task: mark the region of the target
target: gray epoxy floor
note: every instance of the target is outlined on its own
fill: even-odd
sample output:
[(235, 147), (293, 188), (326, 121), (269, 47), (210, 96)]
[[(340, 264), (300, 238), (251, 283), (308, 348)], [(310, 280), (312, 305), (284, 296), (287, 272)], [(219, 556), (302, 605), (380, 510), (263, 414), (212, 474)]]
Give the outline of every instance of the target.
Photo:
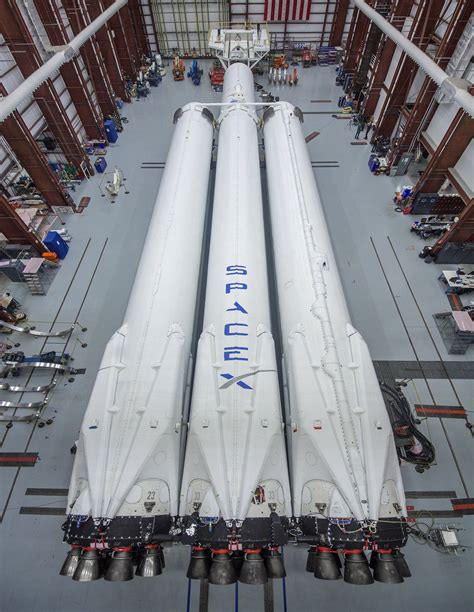
[[(15, 284), (13, 290), (39, 329), (60, 329), (77, 318), (89, 331), (73, 334), (65, 349), (74, 355), (74, 366), (87, 368), (73, 383), (61, 378), (44, 416), (55, 420), (43, 429), (20, 423), (8, 431), (0, 425), (1, 452), (38, 452), (40, 459), (34, 468), (1, 468), (0, 505), (3, 521), (0, 527), (0, 610), (7, 612), (66, 612), (77, 610), (128, 612), (135, 609), (185, 612), (188, 586), (185, 574), (189, 552), (181, 545), (167, 551), (166, 573), (157, 579), (118, 584), (104, 583), (78, 584), (57, 575), (68, 547), (61, 543), (61, 516), (31, 516), (18, 513), (23, 506), (64, 507), (65, 498), (24, 496), (28, 487), (68, 488), (73, 458), (69, 450), (75, 440), (107, 338), (121, 325), (162, 171), (140, 168), (142, 162), (165, 162), (173, 128), (172, 117), (176, 108), (191, 100), (220, 101), (220, 95), (211, 91), (206, 76), (199, 88), (187, 81), (175, 84), (168, 74), (161, 85), (145, 100), (131, 104), (124, 111), (130, 122), (106, 156), (110, 170), (115, 164), (124, 170), (130, 194), (121, 193), (114, 204), (99, 195), (99, 176), (80, 186), (74, 195), (77, 202), (84, 194), (92, 198), (84, 214), (65, 217), (72, 239), (70, 250), (46, 297), (29, 297), (25, 288)], [(448, 356), (431, 315), (450, 307), (437, 279), (441, 266), (427, 265), (416, 256), (424, 243), (408, 231), (411, 219), (393, 212), (392, 196), (399, 179), (372, 176), (366, 167), (370, 146), (350, 146), (354, 133), (346, 121), (332, 118), (340, 91), (334, 84), (334, 70), (330, 67), (303, 69), (298, 87), (271, 87), (273, 93), (298, 105), (303, 110), (319, 114), (305, 114), (305, 133), (321, 132), (309, 145), (312, 161), (338, 160), (340, 168), (320, 168), (315, 171), (353, 321), (367, 341), (374, 360), (443, 360), (461, 362), (474, 359), (473, 348), (464, 356)], [(286, 581), (287, 610), (292, 611), (380, 610), (435, 611), (455, 609), (461, 612), (473, 610), (472, 551), (469, 547), (461, 557), (450, 557), (410, 542), (405, 551), (414, 576), (402, 585), (373, 585), (367, 588), (317, 581), (305, 571), (306, 549), (287, 547), (285, 554), (288, 577)], [(421, 475), (410, 466), (402, 468), (406, 490), (455, 490), (457, 498), (474, 495), (472, 476), (472, 436), (461, 419), (426, 419), (421, 426), (437, 447), (437, 464)], [(457, 379), (411, 381), (405, 391), (413, 403), (460, 404), (473, 413), (473, 380)], [(263, 610), (263, 591), (239, 584), (239, 608), (251, 612)], [(210, 588), (210, 611), (234, 611), (234, 588)], [(25, 353), (64, 348), (64, 341), (43, 341), (11, 335), (6, 340), (20, 342)], [(450, 510), (449, 499), (410, 500), (417, 510)], [(450, 522), (466, 529), (459, 534), (462, 543), (473, 545), (472, 516)], [(284, 610), (283, 584), (275, 584), (275, 610)], [(198, 588), (192, 585), (190, 610), (198, 611)], [(332, 103), (310, 103), (315, 99), (331, 99)], [(192, 167), (182, 180), (193, 180)], [(265, 76), (256, 79), (268, 88)], [(34, 383), (47, 379), (35, 374)]]

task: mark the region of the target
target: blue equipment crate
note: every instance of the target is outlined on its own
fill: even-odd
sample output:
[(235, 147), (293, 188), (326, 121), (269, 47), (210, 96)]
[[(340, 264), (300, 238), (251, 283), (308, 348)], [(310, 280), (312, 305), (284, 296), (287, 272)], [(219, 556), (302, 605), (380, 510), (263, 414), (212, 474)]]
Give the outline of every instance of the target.
[(94, 163), (94, 165), (98, 173), (103, 173), (107, 167), (107, 163), (104, 157), (98, 157)]
[(56, 253), (60, 259), (64, 259), (68, 252), (69, 248), (68, 244), (64, 240), (56, 231), (49, 231), (45, 238), (43, 242), (49, 251)]
[(115, 123), (112, 119), (108, 119), (104, 122), (104, 126), (106, 133), (108, 142), (111, 143), (115, 143), (118, 139), (118, 134)]

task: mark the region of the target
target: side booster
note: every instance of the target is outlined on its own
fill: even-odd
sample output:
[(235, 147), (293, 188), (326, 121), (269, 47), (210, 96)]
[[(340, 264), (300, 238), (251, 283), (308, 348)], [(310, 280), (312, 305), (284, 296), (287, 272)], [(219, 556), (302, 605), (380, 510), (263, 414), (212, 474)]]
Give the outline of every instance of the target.
[(193, 388), (189, 430), (181, 492), (180, 513), (184, 521), (182, 542), (194, 546), (188, 574), (191, 578), (208, 578), (212, 584), (228, 584), (235, 582), (240, 570), (240, 580), (249, 584), (262, 584), (269, 577), (281, 577), (284, 572), (278, 547), (286, 542), (286, 525), (291, 513), (287, 463), (274, 344), (271, 333), (257, 129), (258, 120), (253, 106), (245, 104), (254, 102), (254, 85), (251, 70), (243, 64), (232, 64), (225, 75), (222, 110), (219, 120), (219, 142), (203, 332), (199, 341)]
[[(123, 324), (107, 344), (80, 432), (68, 499), (64, 540), (73, 546), (60, 573), (79, 581), (95, 580), (105, 574), (107, 580), (127, 580), (133, 578), (135, 562), (137, 575), (148, 576), (162, 573), (163, 557), (160, 542), (167, 538), (178, 511), (181, 423), (190, 362), (190, 354), (208, 188), (213, 134), (213, 116), (199, 104), (186, 105), (176, 116), (177, 124)], [(193, 181), (184, 180), (189, 168), (193, 168)]]
[(367, 345), (351, 323), (306, 145), (300, 124), (302, 113), (286, 102), (266, 110), (264, 131), (272, 229), (283, 341), (284, 363), (291, 416), (290, 458), (294, 516), (300, 540), (311, 543), (309, 568), (319, 578), (336, 579), (341, 577), (338, 550), (345, 556), (344, 580), (354, 584), (367, 584), (373, 581), (363, 549), (371, 551), (375, 578), (383, 582), (401, 582), (407, 573), (398, 549), (406, 543), (407, 533), (405, 496), (391, 426)]

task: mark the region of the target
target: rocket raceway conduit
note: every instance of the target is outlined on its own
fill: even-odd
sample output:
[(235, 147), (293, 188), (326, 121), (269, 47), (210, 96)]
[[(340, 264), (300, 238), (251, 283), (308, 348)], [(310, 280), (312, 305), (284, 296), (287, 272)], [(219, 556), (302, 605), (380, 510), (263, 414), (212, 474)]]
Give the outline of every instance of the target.
[(363, 13), (389, 37), (399, 47), (437, 84), (448, 99), (456, 102), (474, 119), (474, 97), (464, 88), (459, 86), (460, 79), (449, 77), (447, 73), (443, 70), (425, 53), (418, 48), (415, 44), (410, 41), (398, 30), (393, 26), (382, 16), (372, 8), (363, 0), (353, 0), (356, 7)]
[(68, 43), (65, 48), (57, 53), (31, 75), (11, 93), (2, 99), (0, 99), (0, 123), (4, 121), (26, 99), (33, 94), (36, 89), (49, 78), (58, 71), (61, 66), (71, 60), (78, 52), (81, 46), (86, 42), (116, 13), (129, 2), (127, 0), (118, 0), (93, 21)]

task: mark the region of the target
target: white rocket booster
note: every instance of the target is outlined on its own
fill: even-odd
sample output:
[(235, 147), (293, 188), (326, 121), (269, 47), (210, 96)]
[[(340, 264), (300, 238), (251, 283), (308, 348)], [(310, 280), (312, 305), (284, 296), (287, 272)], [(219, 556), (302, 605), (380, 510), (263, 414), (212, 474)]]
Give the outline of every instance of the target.
[[(367, 346), (351, 323), (306, 145), (300, 124), (301, 112), (285, 102), (266, 111), (264, 132), (272, 230), (283, 340), (284, 366), (287, 375), (292, 434), (291, 439), (291, 473), (294, 517), (308, 517), (302, 521), (302, 531), (326, 533), (325, 543), (338, 547), (362, 548), (366, 539), (401, 545), (405, 539), (402, 527), (406, 514), (404, 491), (390, 422)], [(355, 529), (359, 535), (347, 539), (347, 532)], [(340, 525), (354, 522), (346, 529)]]
[(219, 119), (219, 143), (203, 332), (199, 342), (192, 396), (190, 425), (183, 478), (180, 514), (186, 516), (196, 513), (201, 517), (214, 517), (241, 524), (248, 518), (268, 518), (272, 511), (281, 516), (290, 516), (291, 510), (286, 457), (274, 344), (271, 333), (257, 129), (258, 120), (254, 108), (244, 104), (254, 102), (253, 76), (249, 68), (242, 64), (233, 64), (225, 73), (223, 103), (236, 103), (224, 106)]
[[(213, 134), (213, 127), (209, 112), (197, 103), (184, 106), (177, 122), (160, 187), (123, 324), (107, 344), (81, 428), (68, 498), (65, 540), (83, 546), (113, 546), (133, 543), (144, 544), (159, 533), (169, 534), (171, 518), (177, 515), (179, 490), (180, 427), (188, 374), (207, 197)], [(192, 181), (185, 178), (193, 167)]]

